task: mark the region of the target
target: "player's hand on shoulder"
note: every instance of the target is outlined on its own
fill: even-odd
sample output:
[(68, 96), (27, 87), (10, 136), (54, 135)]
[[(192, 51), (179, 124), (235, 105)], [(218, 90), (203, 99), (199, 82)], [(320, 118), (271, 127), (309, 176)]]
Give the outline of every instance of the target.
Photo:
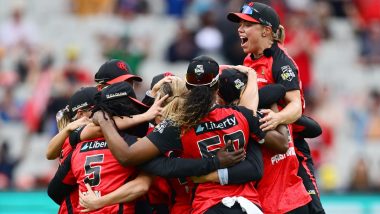
[(91, 121), (88, 117), (85, 116), (72, 122), (68, 124), (68, 128), (71, 132), (72, 131), (80, 127), (88, 124), (92, 122)]
[(99, 125), (100, 122), (106, 120), (110, 120), (110, 116), (107, 113), (100, 110), (98, 111), (97, 111), (93, 114), (92, 121), (95, 125)]
[(246, 154), (243, 148), (235, 151), (233, 148), (232, 142), (229, 140), (224, 147), (219, 150), (216, 155), (218, 159), (219, 163), (219, 168), (226, 168), (232, 166), (241, 161), (245, 158)]

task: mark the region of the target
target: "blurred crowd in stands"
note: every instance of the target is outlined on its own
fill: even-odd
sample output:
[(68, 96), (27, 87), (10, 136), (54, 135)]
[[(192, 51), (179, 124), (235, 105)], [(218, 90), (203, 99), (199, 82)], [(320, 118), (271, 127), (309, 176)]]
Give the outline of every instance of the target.
[[(45, 39), (55, 39), (44, 36), (44, 26), (33, 20), (33, 16), (27, 16), (30, 1), (12, 3), (0, 23), (0, 129), (10, 124), (21, 124), (26, 130), (19, 149), (16, 153), (9, 152), (13, 140), (0, 135), (0, 190), (13, 189), (31, 189), (45, 187), (56, 167), (32, 178), (21, 173), (18, 180), (14, 175), (16, 169), (26, 158), (32, 137), (36, 135), (44, 135), (53, 136), (57, 131), (55, 116), (59, 109), (65, 107), (68, 97), (81, 86), (94, 85), (93, 81), (95, 70), (81, 63), (86, 55), (77, 45), (65, 44), (64, 59), (57, 59), (56, 50), (49, 46)], [(371, 89), (358, 100), (359, 105), (355, 105), (347, 112), (341, 111), (331, 96), (331, 88), (325, 85), (323, 80), (316, 80), (314, 74), (315, 55), (323, 44), (330, 42), (333, 37), (330, 24), (332, 19), (345, 19), (350, 25), (358, 47), (356, 63), (365, 66), (380, 66), (380, 0), (338, 0), (334, 1), (312, 0), (289, 0), (279, 1), (261, 1), (272, 5), (280, 15), (286, 30), (285, 46), (298, 65), (300, 72), (306, 99), (306, 114), (316, 119), (324, 129), (320, 138), (309, 140), (318, 174), (321, 190), (333, 192), (342, 190), (338, 182), (339, 175), (330, 161), (335, 158), (336, 140), (336, 130), (344, 126), (344, 118), (348, 117), (354, 131), (348, 136), (363, 146), (369, 142), (376, 142), (380, 145), (380, 88)], [(115, 34), (100, 31), (92, 36), (96, 39), (100, 52), (99, 65), (107, 59), (114, 58), (121, 59), (127, 62), (137, 75), (145, 60), (152, 58), (151, 50), (157, 43), (154, 34), (167, 34), (171, 38), (160, 57), (170, 63), (187, 62), (199, 54), (208, 54), (221, 59), (221, 64), (241, 64), (244, 57), (235, 25), (226, 20), (227, 11), (237, 11), (242, 2), (226, 0), (162, 0), (159, 5), (156, 1), (140, 0), (65, 0), (67, 15), (80, 19), (99, 16), (116, 16), (128, 23), (132, 22), (138, 17), (148, 16), (175, 19), (176, 27), (172, 32), (156, 32), (133, 34), (127, 26), (119, 26), (125, 29), (123, 34)], [(343, 191), (366, 192), (379, 191), (380, 179), (374, 180), (369, 177), (370, 166), (364, 154), (350, 168), (349, 182), (343, 186)], [(63, 65), (57, 65), (55, 61), (64, 61)]]

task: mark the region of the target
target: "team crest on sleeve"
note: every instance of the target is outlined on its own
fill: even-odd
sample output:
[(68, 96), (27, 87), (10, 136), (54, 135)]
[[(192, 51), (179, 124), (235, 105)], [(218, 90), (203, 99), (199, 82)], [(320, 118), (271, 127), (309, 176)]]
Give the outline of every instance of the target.
[(239, 90), (245, 85), (244, 82), (243, 83), (240, 79), (236, 79), (234, 82), (235, 86), (235, 88)]
[(281, 67), (282, 72), (281, 77), (283, 80), (292, 81), (292, 80), (295, 76), (295, 74), (292, 69), (289, 65), (286, 65)]
[(155, 127), (153, 131), (154, 132), (159, 132), (161, 134), (163, 133), (164, 129), (170, 125), (170, 122), (167, 120), (165, 120), (163, 121), (157, 125)]

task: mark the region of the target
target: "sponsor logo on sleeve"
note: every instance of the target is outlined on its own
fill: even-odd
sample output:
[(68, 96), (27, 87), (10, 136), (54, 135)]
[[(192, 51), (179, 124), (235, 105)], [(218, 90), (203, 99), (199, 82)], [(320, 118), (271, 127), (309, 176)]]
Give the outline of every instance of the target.
[(163, 121), (154, 128), (153, 132), (159, 132), (161, 134), (163, 133), (164, 129), (170, 125), (171, 124), (170, 121), (166, 120)]
[(240, 79), (236, 79), (234, 82), (235, 86), (235, 88), (239, 90), (245, 85)]
[(283, 80), (292, 81), (295, 76), (295, 74), (292, 69), (289, 65), (284, 65), (286, 66), (282, 66), (281, 69), (282, 72), (281, 77)]

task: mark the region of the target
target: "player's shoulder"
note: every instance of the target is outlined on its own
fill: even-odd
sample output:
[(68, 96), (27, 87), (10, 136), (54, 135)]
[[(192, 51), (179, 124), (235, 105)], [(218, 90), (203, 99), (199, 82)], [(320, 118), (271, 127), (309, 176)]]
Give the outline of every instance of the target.
[(297, 67), (294, 61), (289, 55), (287, 52), (285, 47), (280, 44), (276, 43), (271, 47), (273, 60), (272, 69), (275, 71), (281, 71), (289, 69), (296, 69)]

